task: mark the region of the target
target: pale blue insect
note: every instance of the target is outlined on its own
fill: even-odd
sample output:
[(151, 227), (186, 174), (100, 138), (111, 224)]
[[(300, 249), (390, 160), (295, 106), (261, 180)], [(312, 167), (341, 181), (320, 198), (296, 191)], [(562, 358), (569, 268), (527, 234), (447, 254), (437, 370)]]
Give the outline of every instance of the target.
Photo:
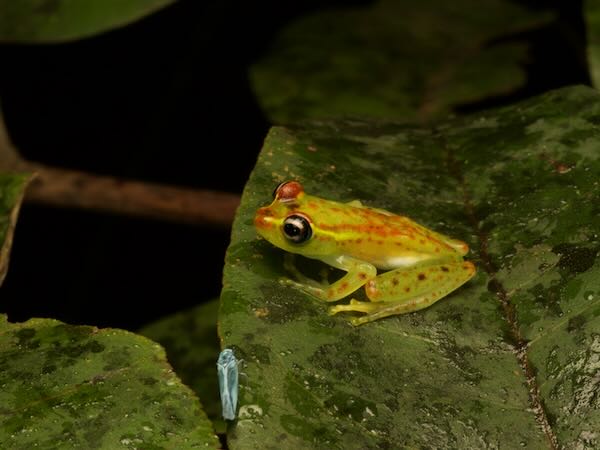
[(220, 354), (217, 363), (217, 371), (219, 384), (223, 418), (227, 420), (234, 420), (236, 416), (237, 401), (238, 395), (238, 361), (233, 353), (232, 349), (224, 349)]

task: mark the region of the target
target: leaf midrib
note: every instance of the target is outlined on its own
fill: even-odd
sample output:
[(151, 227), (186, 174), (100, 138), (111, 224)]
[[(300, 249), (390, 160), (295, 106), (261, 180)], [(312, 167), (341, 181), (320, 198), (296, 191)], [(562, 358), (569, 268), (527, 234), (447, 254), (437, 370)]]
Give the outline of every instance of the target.
[(438, 130), (434, 135), (438, 140), (446, 154), (447, 167), (450, 174), (458, 183), (459, 187), (462, 192), (464, 213), (479, 242), (479, 247), (478, 251), (484, 270), (490, 278), (490, 285), (495, 293), (496, 298), (500, 302), (504, 320), (508, 323), (512, 342), (507, 343), (514, 347), (517, 360), (523, 374), (528, 389), (530, 408), (534, 415), (536, 421), (546, 436), (549, 448), (555, 450), (559, 448), (558, 440), (550, 423), (541, 396), (538, 382), (535, 375), (535, 371), (530, 363), (527, 352), (529, 343), (522, 337), (515, 308), (511, 301), (507, 290), (496, 276), (498, 272), (488, 252), (489, 241), (488, 235), (480, 226), (481, 221), (476, 215), (469, 188), (466, 183), (462, 173), (460, 163), (456, 160), (453, 150), (447, 144), (445, 136)]

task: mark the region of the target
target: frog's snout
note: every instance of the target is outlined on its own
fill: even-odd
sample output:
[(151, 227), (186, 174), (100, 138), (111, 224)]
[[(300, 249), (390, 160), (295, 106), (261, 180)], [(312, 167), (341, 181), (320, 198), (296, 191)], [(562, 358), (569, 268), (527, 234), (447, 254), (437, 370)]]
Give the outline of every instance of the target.
[(269, 219), (274, 216), (269, 207), (262, 207), (257, 210), (254, 220), (254, 225), (259, 231), (269, 229), (273, 227), (273, 222)]

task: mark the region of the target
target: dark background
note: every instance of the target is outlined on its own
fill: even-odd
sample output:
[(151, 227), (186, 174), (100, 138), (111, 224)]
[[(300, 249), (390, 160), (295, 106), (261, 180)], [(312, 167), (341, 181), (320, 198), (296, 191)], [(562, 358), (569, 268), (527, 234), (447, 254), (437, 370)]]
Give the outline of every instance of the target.
[[(54, 45), (0, 45), (0, 103), (13, 141), (27, 159), (52, 165), (163, 183), (241, 193), (269, 126), (250, 89), (246, 69), (264, 53), (279, 28), (304, 13), (336, 4), (359, 4), (368, 2), (300, 2), (181, 1), (130, 26), (77, 42)], [(24, 204), (18, 223), (8, 275), (0, 291), (1, 311), (8, 313), (11, 322), (36, 317), (50, 317), (73, 323), (134, 329), (165, 315), (197, 304), (219, 295), (222, 265), (231, 230), (169, 223)], [(558, 11), (557, 21), (541, 30), (502, 38), (528, 42), (532, 45), (531, 59), (524, 67), (529, 77), (526, 86), (513, 94), (459, 107), (464, 112), (509, 103), (555, 88), (576, 83), (590, 84), (585, 58), (585, 34), (580, 1), (528, 2), (540, 9), (549, 8)]]

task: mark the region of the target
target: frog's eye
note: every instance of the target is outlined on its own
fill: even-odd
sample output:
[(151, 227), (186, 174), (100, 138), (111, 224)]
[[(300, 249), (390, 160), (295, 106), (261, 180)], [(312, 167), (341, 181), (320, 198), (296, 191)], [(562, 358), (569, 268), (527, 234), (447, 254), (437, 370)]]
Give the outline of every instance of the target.
[(290, 215), (283, 221), (283, 232), (286, 238), (291, 242), (295, 244), (303, 243), (309, 240), (312, 235), (312, 229), (309, 221), (306, 217), (299, 215)]

